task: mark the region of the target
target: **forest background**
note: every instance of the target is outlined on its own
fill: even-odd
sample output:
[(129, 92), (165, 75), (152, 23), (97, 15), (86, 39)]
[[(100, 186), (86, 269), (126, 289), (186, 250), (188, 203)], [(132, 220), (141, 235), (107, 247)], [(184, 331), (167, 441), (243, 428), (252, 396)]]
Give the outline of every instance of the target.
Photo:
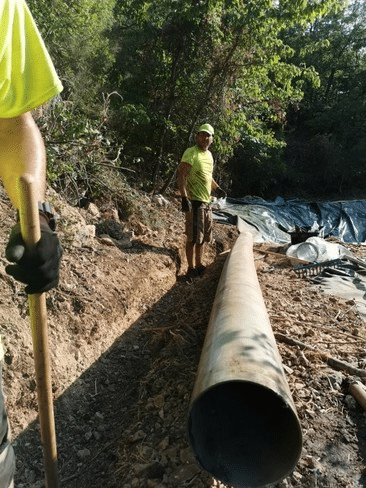
[(278, 196), (311, 199), (366, 198), (366, 0), (252, 0), (27, 0), (64, 86), (62, 94), (35, 115), (47, 143), (49, 183), (72, 204), (107, 198), (114, 199), (123, 217), (128, 217), (137, 203), (139, 192), (164, 192), (175, 186), (175, 171), (185, 148), (194, 143), (194, 132), (198, 124), (208, 122), (216, 128), (212, 150), (215, 161), (215, 178), (230, 196), (252, 195), (270, 199)]

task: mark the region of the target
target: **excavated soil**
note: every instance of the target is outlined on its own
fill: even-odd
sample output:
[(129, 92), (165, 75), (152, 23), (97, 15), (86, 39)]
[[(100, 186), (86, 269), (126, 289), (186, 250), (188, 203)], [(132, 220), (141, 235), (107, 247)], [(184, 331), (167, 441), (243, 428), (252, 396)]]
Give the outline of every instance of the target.
[[(96, 224), (103, 216), (92, 215), (84, 210), (70, 208), (53, 196), (55, 205), (60, 215), (60, 232), (65, 248), (59, 288), (47, 294), (48, 319), (60, 483), (61, 488), (159, 488), (190, 487), (194, 488), (225, 487), (201, 469), (192, 456), (186, 433), (187, 412), (201, 350), (220, 274), (226, 258), (238, 235), (237, 229), (231, 225), (215, 224), (215, 243), (206, 249), (205, 262), (208, 268), (204, 276), (189, 284), (182, 279), (186, 269), (184, 253), (183, 218), (173, 200), (165, 207), (159, 208), (151, 201), (146, 211), (161, 215), (161, 223), (153, 229), (141, 224), (136, 216), (123, 224), (131, 239), (131, 246), (113, 246), (113, 241), (97, 237), (76, 240), (76, 230), (87, 224)], [(363, 409), (349, 393), (349, 382), (355, 374), (330, 365), (323, 353), (361, 369), (366, 369), (366, 330), (353, 301), (322, 293), (307, 277), (298, 277), (291, 264), (274, 245), (254, 244), (254, 254), (258, 278), (282, 359), (303, 431), (303, 449), (301, 459), (290, 476), (275, 486), (279, 488), (347, 487), (356, 488), (365, 487), (366, 419)], [(22, 287), (4, 273), (5, 259), (0, 257), (0, 329), (6, 348), (3, 378), (17, 461), (16, 488), (40, 488), (45, 485), (37, 410), (37, 398), (27, 300)], [(3, 251), (14, 214), (2, 189), (0, 195), (0, 247)], [(315, 351), (282, 342), (283, 336), (314, 347)], [(357, 257), (366, 258), (366, 252), (362, 246), (350, 246)]]

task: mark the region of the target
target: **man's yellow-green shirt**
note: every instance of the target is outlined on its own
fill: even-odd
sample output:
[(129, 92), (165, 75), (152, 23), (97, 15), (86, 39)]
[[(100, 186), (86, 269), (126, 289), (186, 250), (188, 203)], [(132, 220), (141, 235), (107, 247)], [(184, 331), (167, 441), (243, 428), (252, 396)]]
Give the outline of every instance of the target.
[(213, 159), (212, 154), (209, 150), (203, 151), (197, 145), (187, 149), (180, 160), (187, 163), (192, 166), (187, 178), (187, 188), (188, 198), (192, 200), (196, 200), (208, 203), (211, 201), (211, 191), (213, 168)]
[(41, 105), (62, 91), (62, 86), (46, 48), (29, 10), (24, 0), (0, 0), (0, 118), (11, 118), (31, 110)]

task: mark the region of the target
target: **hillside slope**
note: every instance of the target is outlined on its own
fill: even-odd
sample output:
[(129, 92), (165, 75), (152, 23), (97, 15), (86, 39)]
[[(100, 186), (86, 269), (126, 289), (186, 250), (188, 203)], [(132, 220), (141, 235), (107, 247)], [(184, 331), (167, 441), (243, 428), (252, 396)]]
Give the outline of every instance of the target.
[[(193, 459), (186, 437), (186, 416), (200, 353), (219, 277), (226, 257), (238, 234), (236, 227), (215, 224), (215, 243), (208, 247), (206, 257), (207, 273), (192, 283), (181, 280), (186, 268), (184, 253), (183, 218), (174, 201), (160, 208), (152, 200), (146, 199), (146, 211), (161, 214), (161, 226), (153, 230), (134, 217), (127, 222), (118, 222), (112, 208), (100, 209), (101, 213), (69, 207), (51, 192), (50, 197), (60, 215), (60, 232), (65, 248), (59, 288), (48, 293), (47, 299), (60, 478), (62, 488), (158, 488), (223, 486), (203, 472)], [(280, 483), (278, 487), (365, 487), (366, 419), (362, 410), (348, 394), (347, 384), (348, 372), (332, 370), (319, 356), (282, 343), (278, 344), (304, 432), (304, 453), (293, 475)], [(323, 294), (306, 279), (297, 277), (287, 259), (255, 251), (258, 277), (274, 331), (304, 342), (360, 368), (365, 367), (365, 326), (350, 301)], [(6, 348), (4, 382), (17, 459), (17, 488), (43, 487), (42, 456), (37, 419), (37, 408), (31, 339), (27, 314), (27, 301), (22, 288), (4, 273), (5, 259), (0, 257), (1, 298), (0, 329)], [(0, 194), (0, 248), (4, 248), (9, 228), (13, 221), (13, 212), (3, 190)], [(93, 237), (91, 225), (107, 222), (114, 231), (114, 241), (106, 237)], [(363, 249), (354, 245), (352, 250), (362, 258)], [(254, 245), (256, 251), (266, 249), (269, 245)]]

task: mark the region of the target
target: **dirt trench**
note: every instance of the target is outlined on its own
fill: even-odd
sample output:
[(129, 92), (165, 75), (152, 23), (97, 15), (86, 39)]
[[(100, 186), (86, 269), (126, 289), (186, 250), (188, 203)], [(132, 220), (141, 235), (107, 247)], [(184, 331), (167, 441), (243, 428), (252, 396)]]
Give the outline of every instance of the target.
[[(206, 250), (207, 273), (192, 283), (186, 283), (182, 278), (186, 268), (184, 257), (183, 218), (173, 203), (171, 210), (162, 212), (164, 224), (157, 231), (145, 228), (137, 235), (137, 222), (129, 222), (130, 230), (136, 229), (132, 247), (128, 249), (107, 246), (96, 239), (86, 246), (66, 245), (60, 287), (47, 295), (60, 481), (62, 488), (167, 488), (182, 487), (207, 488), (224, 486), (201, 469), (194, 459), (188, 443), (186, 428), (187, 412), (201, 350), (217, 285), (225, 259), (238, 234), (234, 227), (215, 223), (215, 243)], [(365, 488), (366, 420), (363, 410), (349, 394), (347, 385), (351, 375), (344, 371), (333, 370), (320, 355), (279, 342), (279, 348), (304, 435), (302, 456), (292, 475), (277, 484), (275, 488)], [(366, 328), (352, 301), (325, 294), (308, 279), (299, 277), (286, 259), (262, 252), (268, 248), (277, 253), (281, 250), (269, 245), (254, 245), (254, 254), (258, 277), (274, 332), (289, 336), (359, 368), (366, 368)], [(0, 330), (6, 346), (4, 382), (17, 459), (16, 488), (40, 488), (45, 485), (39, 433), (32, 350), (27, 313), (27, 302), (21, 286), (12, 281), (4, 272), (5, 260), (0, 258), (0, 279), (2, 286), (0, 309)], [(4, 217), (0, 224), (0, 246), (4, 246), (13, 216), (8, 202), (0, 197), (0, 211)], [(366, 258), (362, 245), (351, 249), (361, 258)]]

